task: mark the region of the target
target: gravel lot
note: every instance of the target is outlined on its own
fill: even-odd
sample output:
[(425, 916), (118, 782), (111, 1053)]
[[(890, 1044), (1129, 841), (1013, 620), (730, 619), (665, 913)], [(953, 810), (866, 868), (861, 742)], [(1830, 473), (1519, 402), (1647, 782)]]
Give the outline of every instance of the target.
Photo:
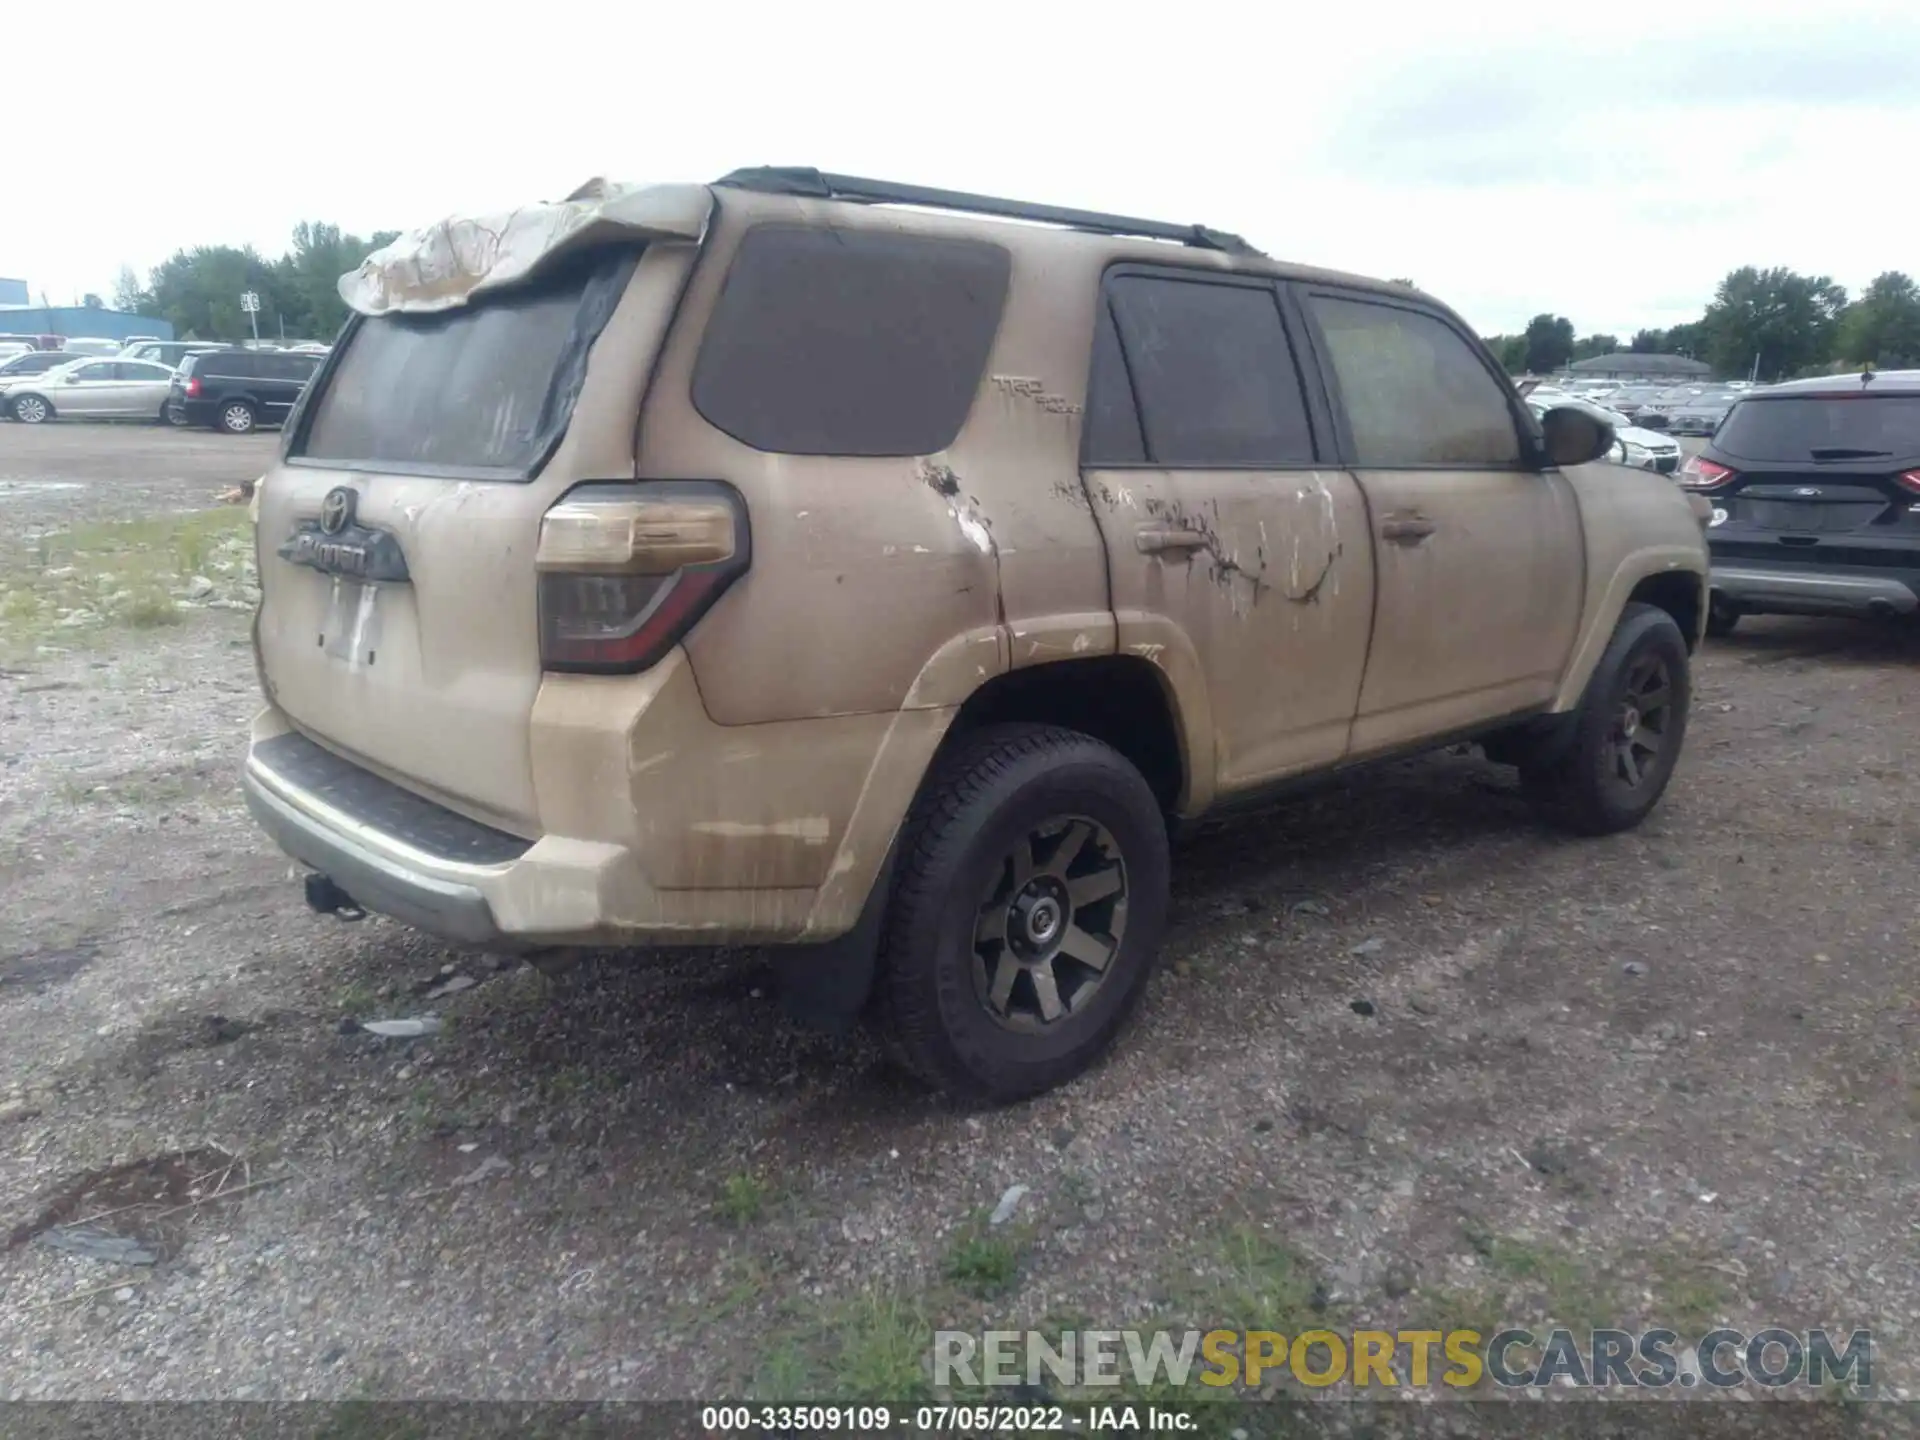
[[(585, 957), (565, 967), (497, 966), (381, 922), (319, 920), (243, 814), (232, 778), (255, 695), (244, 613), (195, 608), (145, 631), (107, 625), (38, 639), (0, 672), (0, 1189), (0, 1397), (684, 1397), (821, 1392), (908, 1397), (932, 1322), (1433, 1326), (1477, 1321), (1873, 1328), (1882, 1393), (1920, 1388), (1920, 968), (1920, 800), (1911, 724), (1920, 635), (1822, 622), (1754, 621), (1701, 657), (1689, 750), (1665, 806), (1636, 834), (1580, 844), (1535, 829), (1508, 773), (1465, 754), (1402, 763), (1192, 840), (1181, 854), (1167, 960), (1137, 1026), (1109, 1064), (1062, 1092), (1007, 1111), (963, 1114), (897, 1080), (866, 1041), (806, 1034), (783, 1019), (751, 952)], [(14, 535), (198, 507), (266, 465), (274, 442), (141, 428), (0, 426), (0, 510)], [(48, 1249), (38, 1232), (110, 1212), (99, 1225), (158, 1261), (131, 1266)], [(424, 1040), (378, 1040), (350, 1022), (434, 1013), (446, 1028)], [(982, 1220), (1013, 1184), (1030, 1187), (1006, 1226)]]

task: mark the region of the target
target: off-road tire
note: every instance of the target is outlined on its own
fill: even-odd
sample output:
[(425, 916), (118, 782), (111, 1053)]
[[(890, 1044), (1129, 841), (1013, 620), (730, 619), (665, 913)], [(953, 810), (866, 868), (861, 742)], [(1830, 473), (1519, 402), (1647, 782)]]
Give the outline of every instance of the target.
[[(1628, 604), (1574, 714), (1570, 739), (1547, 763), (1522, 767), (1522, 785), (1543, 820), (1586, 837), (1619, 833), (1638, 825), (1658, 802), (1670, 780), (1684, 742), (1690, 699), (1689, 659), (1683, 634), (1669, 613), (1649, 604)], [(1631, 783), (1618, 766), (1623, 742), (1622, 714), (1635, 702), (1628, 689), (1638, 670), (1648, 665), (1661, 667), (1667, 688), (1666, 711), (1656, 753), (1641, 764), (1640, 780)]]
[[(908, 817), (882, 941), (874, 993), (874, 1017), (894, 1058), (927, 1083), (964, 1102), (1006, 1103), (1046, 1091), (1084, 1071), (1112, 1043), (1142, 996), (1157, 959), (1167, 908), (1170, 863), (1167, 831), (1159, 803), (1141, 774), (1114, 749), (1084, 734), (1050, 726), (1022, 724), (988, 727), (958, 740), (930, 774)], [(976, 927), (984, 898), (1016, 845), (1056, 817), (1084, 817), (1106, 832), (1123, 862), (1126, 907), (1123, 932), (1083, 1011), (1069, 1011), (1045, 1029), (1023, 1033), (1006, 1027), (980, 995), (975, 970)]]

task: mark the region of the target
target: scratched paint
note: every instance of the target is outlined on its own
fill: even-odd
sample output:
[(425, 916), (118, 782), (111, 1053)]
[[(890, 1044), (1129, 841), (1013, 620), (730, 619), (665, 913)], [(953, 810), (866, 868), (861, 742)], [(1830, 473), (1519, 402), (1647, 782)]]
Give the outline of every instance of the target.
[(1341, 552), (1334, 496), (1318, 475), (1294, 489), (1286, 595), (1291, 602), (1304, 605), (1313, 603), (1331, 581), (1331, 594), (1338, 595), (1338, 583), (1334, 568)]
[(777, 838), (796, 839), (813, 846), (826, 844), (831, 836), (831, 823), (827, 816), (814, 816), (763, 823), (728, 821), (710, 821), (694, 822), (689, 828), (696, 833), (731, 838)]

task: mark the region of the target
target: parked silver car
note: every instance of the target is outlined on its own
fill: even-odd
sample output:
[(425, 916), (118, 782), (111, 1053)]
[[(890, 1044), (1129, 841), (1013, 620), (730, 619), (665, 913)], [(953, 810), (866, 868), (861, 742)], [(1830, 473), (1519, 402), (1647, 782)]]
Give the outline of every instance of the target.
[(0, 391), (0, 409), (23, 423), (36, 424), (59, 418), (109, 419), (124, 418), (163, 420), (168, 405), (173, 371), (161, 363), (112, 359), (82, 359), (7, 384)]
[(1741, 398), (1740, 392), (1730, 390), (1702, 391), (1678, 403), (1667, 410), (1668, 432), (1680, 435), (1712, 435), (1735, 402)]

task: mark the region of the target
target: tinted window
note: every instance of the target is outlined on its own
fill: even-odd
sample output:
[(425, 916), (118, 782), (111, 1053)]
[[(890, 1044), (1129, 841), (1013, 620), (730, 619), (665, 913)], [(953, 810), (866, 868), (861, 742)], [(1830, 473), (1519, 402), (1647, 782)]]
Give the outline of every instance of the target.
[(0, 367), (6, 374), (42, 374), (55, 367), (68, 362), (68, 358), (57, 352), (36, 352), (17, 357)]
[[(1315, 454), (1299, 377), (1274, 294), (1270, 288), (1146, 276), (1122, 276), (1109, 284), (1112, 311), (1139, 415), (1146, 457), (1152, 464), (1191, 467), (1311, 463)], [(1124, 461), (1128, 454), (1090, 448), (1105, 441), (1089, 435), (1089, 464)], [(1103, 409), (1120, 403), (1110, 392), (1097, 401)], [(1111, 362), (1101, 370), (1102, 385), (1114, 370)]]
[[(626, 287), (638, 251), (625, 249), (582, 254), (524, 284), (442, 312), (365, 317), (353, 322), (324, 391), (310, 396), (294, 453), (310, 459), (349, 465), (495, 471), (522, 477), (533, 472), (563, 433), (585, 374), (587, 353)], [(306, 378), (315, 357), (287, 356)]]
[(217, 352), (203, 357), (196, 373), (207, 378), (251, 378), (257, 374), (254, 356), (243, 352)]
[(985, 242), (781, 226), (760, 226), (743, 239), (703, 338), (692, 384), (692, 402), (709, 423), (756, 449), (786, 453), (859, 456), (926, 454), (948, 446), (959, 432), (975, 396), (1005, 301), (1011, 267), (1007, 251)]
[(1508, 466), (1520, 463), (1521, 453), (1507, 386), (1493, 376), (1464, 338), (1436, 317), (1394, 306), (1315, 295), (1310, 304), (1325, 336), (1353, 439), (1356, 463), (1362, 466)]
[(303, 381), (310, 375), (312, 367), (300, 357), (289, 355), (268, 354), (255, 357), (262, 377), (276, 380)]
[(1920, 396), (1835, 395), (1750, 399), (1734, 407), (1714, 437), (1714, 448), (1731, 456), (1748, 459), (1802, 461), (1894, 458), (1905, 460), (1920, 455)]

